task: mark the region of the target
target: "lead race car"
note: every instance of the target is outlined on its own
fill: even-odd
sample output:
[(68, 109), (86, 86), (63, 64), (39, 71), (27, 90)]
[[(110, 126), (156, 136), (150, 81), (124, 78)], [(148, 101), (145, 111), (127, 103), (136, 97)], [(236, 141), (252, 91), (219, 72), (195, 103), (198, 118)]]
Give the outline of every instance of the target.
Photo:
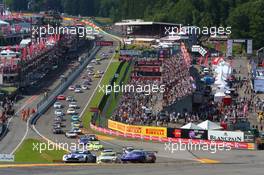
[(96, 163), (96, 155), (92, 154), (90, 151), (86, 150), (85, 151), (75, 150), (70, 153), (63, 156), (63, 162), (68, 163), (72, 162), (73, 163)]
[(156, 161), (156, 152), (152, 151), (137, 150), (133, 150), (133, 151), (127, 153), (123, 153), (123, 155), (121, 157), (121, 161), (124, 163), (130, 162), (135, 163), (155, 163)]

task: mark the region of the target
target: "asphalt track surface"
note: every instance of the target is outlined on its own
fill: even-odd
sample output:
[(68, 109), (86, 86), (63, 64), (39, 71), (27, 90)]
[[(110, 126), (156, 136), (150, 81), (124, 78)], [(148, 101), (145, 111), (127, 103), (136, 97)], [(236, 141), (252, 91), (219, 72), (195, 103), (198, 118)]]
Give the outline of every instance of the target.
[[(179, 150), (175, 151), (165, 149), (165, 145), (161, 143), (146, 142), (142, 141), (126, 140), (108, 137), (102, 137), (101, 141), (106, 148), (112, 148), (117, 151), (121, 151), (123, 146), (132, 146), (147, 150), (158, 151), (157, 156), (157, 163), (153, 164), (113, 164), (99, 165), (87, 164), (81, 165), (77, 164), (71, 165), (64, 164), (34, 165), (17, 165), (11, 168), (7, 166), (0, 166), (0, 174), (10, 175), (13, 174), (30, 174), (49, 175), (72, 174), (76, 175), (81, 174), (113, 174), (117, 175), (126, 174), (149, 174), (153, 175), (166, 174), (199, 174), (203, 175), (208, 174), (224, 174), (228, 175), (241, 174), (263, 174), (264, 168), (264, 151), (258, 151), (237, 150), (225, 151), (218, 151), (214, 154), (209, 151)], [(54, 110), (52, 106), (38, 121), (36, 125), (36, 128), (42, 135), (56, 143), (77, 143), (77, 139), (68, 139), (63, 135), (56, 135), (52, 134), (52, 123), (54, 116)], [(93, 79), (93, 82), (89, 90), (83, 90), (83, 93), (78, 94), (68, 90), (63, 94), (74, 96), (81, 109), (78, 110), (79, 114), (86, 104), (92, 94), (100, 79)], [(110, 60), (110, 59), (101, 61), (101, 65), (95, 65), (95, 70), (105, 70)], [(66, 116), (65, 126), (64, 130), (68, 130), (70, 127), (70, 115)], [(99, 55), (103, 52), (107, 53), (110, 47), (106, 47), (99, 51)], [(72, 84), (81, 84), (82, 79), (81, 76)], [(64, 110), (67, 110), (67, 102), (63, 102), (65, 107)]]

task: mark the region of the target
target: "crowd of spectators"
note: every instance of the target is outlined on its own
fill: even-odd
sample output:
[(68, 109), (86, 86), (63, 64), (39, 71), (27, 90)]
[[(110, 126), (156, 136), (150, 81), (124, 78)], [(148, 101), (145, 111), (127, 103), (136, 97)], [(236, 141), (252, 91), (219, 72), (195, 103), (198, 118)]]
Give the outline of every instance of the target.
[(165, 59), (162, 64), (162, 74), (161, 81), (141, 80), (137, 80), (131, 79), (128, 84), (135, 86), (156, 85), (159, 87), (164, 84), (165, 90), (163, 93), (159, 92), (151, 92), (148, 96), (144, 92), (140, 93), (135, 91), (133, 92), (125, 92), (122, 97), (120, 101), (119, 105), (112, 116), (113, 120), (119, 121), (124, 123), (142, 125), (165, 125), (170, 121), (168, 115), (160, 115), (163, 108), (174, 103), (179, 100), (191, 94), (194, 89), (192, 85), (193, 80), (190, 75), (187, 65), (186, 65), (183, 57), (181, 54), (177, 54), (177, 55), (170, 58)]
[(178, 54), (177, 56), (173, 56), (173, 57), (169, 59), (165, 59), (163, 63), (163, 73), (162, 82), (166, 87), (165, 93), (163, 95), (163, 105), (166, 106), (173, 104), (176, 101), (182, 99), (182, 98), (192, 94), (194, 89), (192, 85), (193, 81), (193, 79), (190, 75), (188, 67), (182, 55)]

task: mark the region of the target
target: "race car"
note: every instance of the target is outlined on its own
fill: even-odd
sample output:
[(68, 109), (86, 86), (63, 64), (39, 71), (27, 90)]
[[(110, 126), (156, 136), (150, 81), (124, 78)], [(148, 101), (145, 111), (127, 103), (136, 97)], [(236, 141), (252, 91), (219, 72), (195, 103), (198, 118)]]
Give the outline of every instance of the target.
[(68, 96), (66, 99), (66, 101), (73, 102), (76, 100), (71, 96)]
[(55, 115), (58, 116), (63, 116), (64, 114), (62, 110), (60, 109), (56, 109), (54, 112)]
[(103, 145), (102, 145), (98, 142), (91, 142), (87, 144), (87, 148), (88, 150), (92, 150), (96, 151), (101, 150), (103, 149)]
[(73, 128), (80, 128), (81, 127), (81, 123), (79, 122), (71, 122), (72, 129)]
[(80, 121), (80, 120), (79, 116), (75, 115), (74, 114), (71, 118), (72, 123), (73, 122)]
[(101, 78), (101, 74), (96, 73), (96, 75), (95, 73), (93, 77), (96, 78)]
[(104, 71), (101, 71), (99, 70), (95, 73), (100, 74), (104, 74)]
[(67, 98), (63, 95), (60, 95), (55, 98), (58, 100), (65, 100)]
[(66, 132), (65, 135), (67, 138), (75, 138), (79, 135), (77, 133), (71, 130), (71, 131)]
[(112, 150), (106, 150), (102, 151), (100, 155), (97, 158), (97, 163), (119, 163), (121, 162), (120, 157), (119, 155), (118, 157), (118, 154)]
[(83, 84), (82, 86), (81, 84), (81, 88), (84, 90), (85, 90), (89, 89), (88, 85)]
[(130, 152), (126, 154), (126, 153), (121, 156), (121, 161), (124, 163), (130, 162), (137, 163), (155, 163), (156, 159), (155, 153), (153, 152), (148, 152), (141, 150), (134, 150)]
[(96, 163), (96, 155), (92, 154), (91, 152), (87, 150), (83, 151), (81, 151), (75, 150), (77, 151), (72, 151), (72, 152), (63, 156), (63, 162), (68, 163), (72, 162), (77, 163)]
[(74, 110), (76, 109), (70, 108), (69, 108), (66, 113), (69, 114), (75, 114), (78, 113)]
[(72, 108), (77, 109), (78, 108), (78, 104), (75, 102), (70, 102), (69, 104), (69, 108)]
[(134, 147), (132, 146), (125, 146), (127, 147), (123, 147), (123, 153), (126, 154), (134, 150)]
[(63, 107), (62, 106), (61, 102), (55, 102), (53, 106), (55, 109), (59, 109)]
[(82, 144), (86, 145), (92, 143), (98, 143), (99, 145), (100, 142), (95, 135), (84, 135), (86, 136), (81, 136), (79, 140), (79, 143)]
[(80, 88), (75, 88), (74, 92), (77, 93), (81, 93), (82, 91), (82, 89)]
[(67, 88), (71, 91), (74, 91), (75, 89), (75, 87), (73, 86), (69, 86), (69, 88)]

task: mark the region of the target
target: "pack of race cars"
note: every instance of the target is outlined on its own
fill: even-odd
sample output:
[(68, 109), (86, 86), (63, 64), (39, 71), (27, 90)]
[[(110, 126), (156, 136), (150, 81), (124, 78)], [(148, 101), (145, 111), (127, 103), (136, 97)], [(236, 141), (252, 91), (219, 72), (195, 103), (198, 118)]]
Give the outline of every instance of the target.
[(63, 162), (68, 163), (130, 163), (128, 162), (135, 163), (155, 163), (156, 161), (156, 153), (158, 152), (152, 151), (147, 151), (140, 149), (136, 149), (132, 146), (128, 146), (123, 148), (122, 152), (117, 152), (112, 149), (105, 149), (96, 136), (92, 134), (89, 135), (85, 135), (80, 137), (78, 141), (83, 147), (82, 149), (78, 150), (73, 150), (69, 153), (63, 156)]

